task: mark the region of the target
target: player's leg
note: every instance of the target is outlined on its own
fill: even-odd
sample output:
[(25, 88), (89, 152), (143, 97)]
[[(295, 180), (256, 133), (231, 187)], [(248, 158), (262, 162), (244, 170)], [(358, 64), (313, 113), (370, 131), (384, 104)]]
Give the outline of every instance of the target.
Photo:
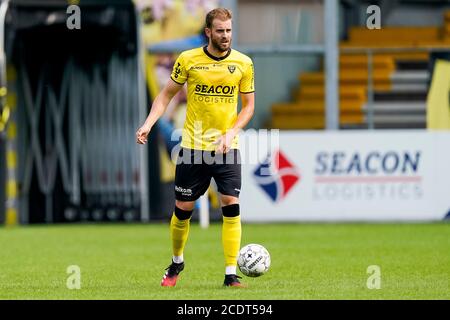
[(184, 259), (183, 254), (185, 245), (188, 237), (190, 225), (190, 221), (192, 214), (195, 202), (193, 201), (182, 201), (176, 200), (175, 204), (175, 208), (171, 218), (170, 225), (170, 233), (172, 244), (173, 262), (178, 263), (183, 263)]
[(241, 170), (239, 154), (239, 150), (233, 148), (226, 157), (228, 161), (224, 161), (223, 164), (213, 164), (213, 176), (217, 184), (219, 193), (221, 194), (220, 199), (222, 207), (223, 220), (222, 231), (222, 242), (225, 260), (225, 279), (224, 284), (228, 286), (242, 286), (239, 281), (237, 275), (237, 259), (240, 247), (242, 229), (241, 224), (239, 202), (239, 196), (241, 185)]
[(193, 160), (193, 151), (191, 159), (191, 150), (181, 149), (178, 157), (182, 157), (184, 152), (190, 155), (183, 161), (179, 161), (176, 167), (175, 180), (175, 208), (170, 221), (170, 233), (172, 245), (172, 252), (173, 254), (172, 261), (165, 274), (161, 283), (162, 286), (175, 286), (179, 274), (184, 268), (184, 257), (183, 253), (188, 238), (190, 226), (190, 222), (195, 202), (207, 189), (209, 185), (208, 173), (205, 169), (204, 165), (200, 164), (195, 164)]
[(222, 228), (222, 242), (225, 260), (225, 279), (224, 284), (227, 286), (242, 286), (237, 277), (237, 259), (240, 247), (242, 230), (241, 225), (239, 202), (237, 197), (221, 194), (220, 198), (222, 206), (223, 221)]
[(223, 221), (222, 230), (222, 242), (225, 259), (225, 274), (236, 274), (237, 258), (240, 246), (241, 234), (241, 225), (239, 207), (238, 198), (233, 196), (225, 195), (221, 194), (220, 198), (222, 206)]
[(184, 259), (183, 254), (185, 245), (187, 241), (189, 232), (190, 222), (194, 205), (194, 201), (180, 201), (176, 200), (175, 209), (172, 215), (170, 223), (170, 236), (172, 244), (172, 252), (173, 254), (172, 261), (165, 273), (161, 282), (161, 286), (171, 287), (175, 286), (180, 272), (184, 270)]

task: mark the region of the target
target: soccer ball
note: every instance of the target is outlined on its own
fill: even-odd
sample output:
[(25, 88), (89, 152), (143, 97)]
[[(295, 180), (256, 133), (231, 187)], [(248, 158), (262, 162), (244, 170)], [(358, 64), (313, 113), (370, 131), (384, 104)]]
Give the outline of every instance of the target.
[(270, 255), (268, 251), (262, 246), (258, 244), (249, 244), (241, 248), (239, 252), (238, 259), (238, 266), (241, 272), (245, 275), (251, 277), (258, 277), (266, 273), (269, 269), (271, 262)]

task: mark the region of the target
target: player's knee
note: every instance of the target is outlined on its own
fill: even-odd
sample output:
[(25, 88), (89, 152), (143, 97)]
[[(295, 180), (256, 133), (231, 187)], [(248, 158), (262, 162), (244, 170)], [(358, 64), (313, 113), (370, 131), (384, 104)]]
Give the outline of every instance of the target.
[(193, 205), (192, 207), (188, 205), (182, 205), (184, 204), (179, 205), (179, 203), (176, 203), (175, 209), (174, 212), (175, 216), (180, 220), (185, 220), (191, 218), (193, 211)]
[(183, 210), (189, 211), (194, 209), (195, 203), (195, 201), (182, 201), (176, 200), (175, 202), (175, 206)]
[(238, 203), (234, 203), (236, 204), (227, 205), (222, 207), (222, 213), (224, 217), (236, 217), (240, 215), (240, 208)]
[(227, 206), (240, 203), (239, 202), (239, 199), (237, 197), (228, 195), (221, 195), (220, 198), (222, 206)]

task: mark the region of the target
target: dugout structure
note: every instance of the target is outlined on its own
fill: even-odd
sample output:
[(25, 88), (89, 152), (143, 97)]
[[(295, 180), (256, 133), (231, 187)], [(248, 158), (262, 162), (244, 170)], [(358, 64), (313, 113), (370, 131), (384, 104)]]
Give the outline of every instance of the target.
[[(135, 130), (146, 116), (147, 108), (145, 86), (140, 56), (139, 19), (132, 1), (124, 0), (87, 0), (83, 1), (41, 0), (10, 0), (7, 8), (4, 38), (8, 69), (14, 75), (8, 83), (16, 103), (7, 125), (16, 129), (12, 135), (4, 134), (3, 157), (14, 154), (14, 166), (6, 169), (6, 186), (15, 186), (10, 191), (6, 190), (7, 215), (13, 223), (44, 223), (82, 221), (145, 221), (149, 219), (147, 164), (147, 154), (135, 144)], [(80, 28), (69, 28), (67, 22), (78, 11), (80, 15)]]

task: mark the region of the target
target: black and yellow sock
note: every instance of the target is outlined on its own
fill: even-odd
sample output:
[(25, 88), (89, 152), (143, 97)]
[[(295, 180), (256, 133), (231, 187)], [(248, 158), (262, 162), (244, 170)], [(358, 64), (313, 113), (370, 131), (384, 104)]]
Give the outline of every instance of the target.
[(182, 256), (183, 254), (184, 248), (188, 238), (190, 223), (190, 219), (192, 215), (193, 210), (187, 211), (175, 207), (175, 210), (172, 216), (170, 224), (170, 232), (172, 244), (173, 256)]
[(239, 204), (234, 204), (222, 207), (223, 218), (222, 237), (222, 241), (225, 259), (226, 274), (236, 274), (237, 259), (240, 247), (241, 237), (241, 222), (240, 217)]

